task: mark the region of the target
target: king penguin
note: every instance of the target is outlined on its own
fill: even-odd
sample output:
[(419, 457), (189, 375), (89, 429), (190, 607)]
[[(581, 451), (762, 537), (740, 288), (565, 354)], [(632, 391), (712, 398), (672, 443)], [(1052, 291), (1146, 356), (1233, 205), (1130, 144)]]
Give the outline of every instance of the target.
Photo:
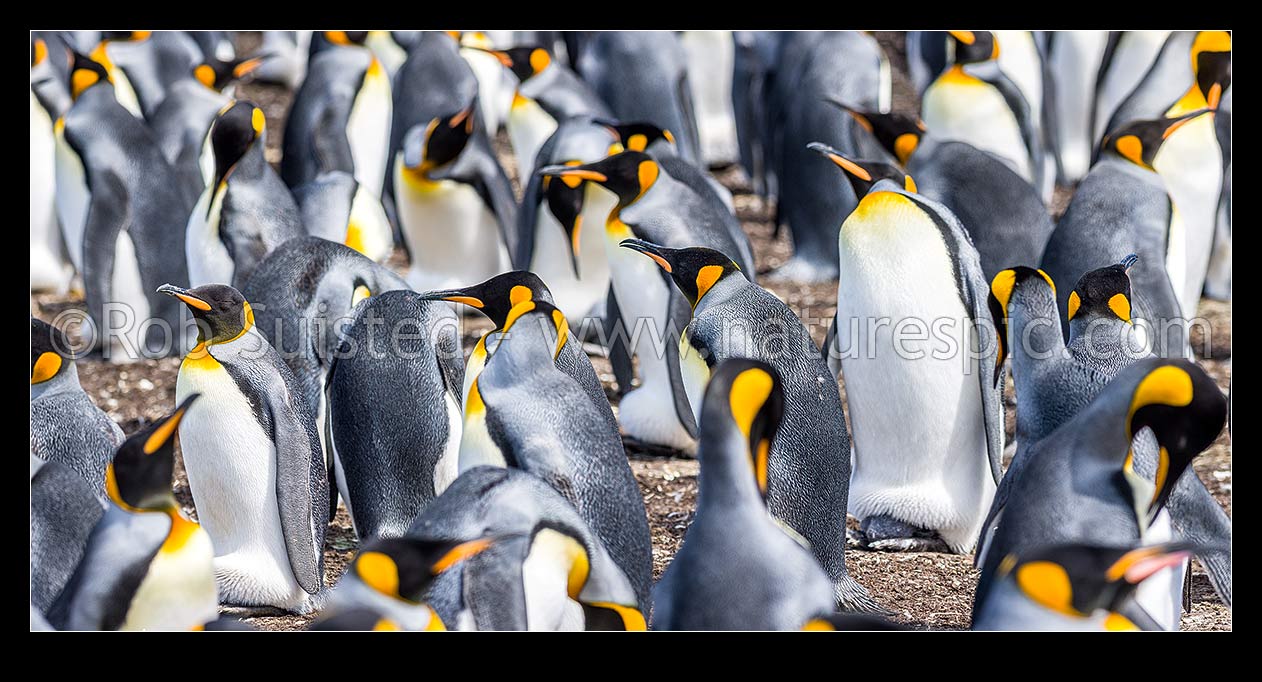
[[(144, 120), (143, 109), (135, 88), (131, 82), (129, 74), (115, 63), (119, 49), (127, 53), (129, 47), (135, 48), (135, 44), (147, 41), (152, 36), (152, 31), (102, 31), (99, 41), (88, 56), (103, 67), (108, 76), (108, 80), (115, 85), (115, 95), (118, 103), (139, 120)], [(141, 55), (132, 55), (136, 63), (145, 61)]]
[(611, 556), (607, 548), (566, 498), (537, 476), (517, 469), (481, 466), (466, 471), (421, 513), (407, 533), (409, 538), (451, 542), (489, 536), (502, 538), (489, 548), (465, 561), (460, 569), (441, 573), (428, 591), (427, 601), (453, 630), (645, 630), (649, 604), (638, 601), (632, 581)]
[(214, 174), (188, 218), (185, 243), (189, 277), (194, 286), (215, 283), (228, 283), (242, 287), (262, 259), (285, 241), (306, 234), (297, 205), (288, 189), (264, 158), (266, 118), (263, 110), (248, 102), (237, 101), (221, 112), (212, 125), (209, 140), (213, 151)]
[[(456, 315), (447, 304), (430, 301), (411, 291), (387, 291), (371, 296), (355, 307), (355, 321), (339, 336), (342, 340), (326, 381), (328, 406), (328, 446), (334, 465), (336, 483), (359, 539), (402, 536), (421, 510), (456, 478), (462, 421), (461, 390), (464, 368)], [(410, 328), (417, 333), (399, 334)]]
[[(620, 247), (622, 239), (639, 238), (669, 247), (705, 246), (717, 250), (734, 259), (744, 272), (753, 272), (753, 263), (741, 257), (744, 252), (726, 223), (730, 214), (716, 202), (662, 171), (657, 161), (643, 152), (623, 151), (598, 162), (571, 166), (546, 166), (537, 172), (563, 180), (572, 177), (596, 183), (618, 195), (618, 202), (605, 220), (605, 252), (610, 264), (612, 293), (606, 319), (610, 330), (605, 340), (612, 357), (621, 353), (627, 358), (620, 373), (615, 366), (621, 397), (618, 419), (627, 435), (641, 443), (686, 452), (695, 451), (695, 420), (682, 385), (676, 339), (689, 320), (689, 305), (670, 283), (669, 276), (643, 257)], [(639, 356), (640, 387), (632, 388), (629, 357)]]
[(64, 332), (37, 318), (31, 317), (31, 453), (42, 460), (57, 462), (82, 476), (98, 499), (105, 500), (105, 470), (116, 449), (123, 441), (123, 433), (116, 423), (97, 407), (80, 385), (73, 347)]
[(198, 408), (179, 424), (183, 459), (199, 519), (215, 545), (214, 569), (223, 603), (249, 607), (273, 607), (300, 614), (315, 611), (323, 600), (324, 538), (329, 516), (328, 475), (312, 408), (302, 394), (296, 378), (256, 327), (251, 306), (238, 291), (226, 285), (207, 285), (189, 290), (166, 284), (160, 290), (186, 304), (199, 325), (198, 345), (185, 356), (176, 382), (177, 401), (197, 392), (203, 395)]
[(1096, 147), (1095, 143), (1093, 114), (1100, 72), (1109, 38), (1109, 32), (1089, 30), (1048, 31), (1047, 62), (1055, 93), (1054, 101), (1050, 103), (1054, 116), (1057, 146), (1055, 150), (1061, 170), (1061, 184), (1075, 184), (1087, 174)]
[(837, 385), (810, 335), (794, 312), (770, 292), (749, 281), (729, 257), (706, 248), (669, 249), (638, 240), (626, 240), (622, 246), (643, 253), (665, 270), (692, 305), (692, 319), (679, 341), (681, 373), (688, 398), (699, 424), (703, 424), (703, 397), (712, 372), (731, 358), (752, 358), (776, 368), (778, 389), (783, 395), (783, 426), (761, 465), (766, 480), (765, 503), (769, 513), (808, 541), (812, 552), (834, 586), (835, 601), (844, 609), (854, 611), (880, 611), (866, 590), (847, 574), (845, 563), (845, 526), (850, 470), (850, 442)]
[(293, 189), (293, 196), (299, 207), (302, 223), (310, 235), (345, 245), (379, 263), (383, 262), (393, 253), (394, 241), (393, 231), (380, 199), (380, 195), (361, 183), (351, 174), (342, 170), (328, 170), (306, 183)]
[(60, 53), (50, 58), (49, 43), (41, 37), (33, 40), (32, 55), (30, 97), (30, 291), (51, 291), (62, 295), (68, 291), (74, 271), (66, 256), (56, 211), (56, 152), (53, 118), (63, 115), (68, 95), (52, 61), (60, 58)]
[[(180, 305), (152, 292), (161, 282), (188, 277), (184, 260), (171, 255), (184, 252), (184, 234), (170, 223), (188, 215), (194, 200), (170, 182), (175, 175), (148, 127), (119, 105), (105, 67), (76, 53), (71, 74), (73, 105), (55, 125), (57, 156), (57, 207), (67, 250), (83, 280), (87, 308), (94, 328), (94, 345), (101, 344), (112, 362), (131, 362), (142, 356), (163, 356), (180, 352), (183, 347)], [(107, 310), (122, 311), (122, 329), (113, 326), (120, 316), (106, 317)], [(161, 320), (164, 324), (149, 324), (151, 318)]]
[(257, 73), (257, 79), (262, 82), (283, 85), (294, 91), (299, 87), (305, 75), (306, 68), (313, 31), (263, 31), (260, 53), (266, 56)]
[(461, 472), (482, 464), (515, 467), (540, 476), (571, 502), (631, 580), (639, 603), (648, 604), (651, 581), (651, 543), (643, 500), (616, 429), (601, 416), (580, 384), (556, 367), (556, 358), (565, 346), (569, 326), (561, 312), (541, 299), (518, 302), (510, 311), (497, 346), (469, 388), (459, 459)]
[(496, 41), (485, 31), (462, 31), (450, 32), (459, 44), (459, 54), (469, 66), (477, 80), (479, 107), (479, 114), (485, 123), (489, 134), (495, 135), (505, 123), (505, 115), (512, 105), (515, 84), (511, 75), (505, 72), (500, 59), (490, 51), (496, 47)]
[(83, 477), (69, 467), (55, 461), (45, 461), (32, 455), (30, 462), (30, 601), (32, 610), (44, 619), (82, 560), (90, 535), (103, 513), (103, 501)]
[(774, 520), (766, 501), (773, 488), (768, 453), (780, 433), (786, 398), (779, 371), (762, 361), (737, 358), (720, 363), (705, 390), (705, 399), (701, 408), (697, 513), (686, 531), (683, 543), (654, 590), (654, 630), (796, 630), (811, 619), (832, 614), (835, 597), (834, 584), (815, 561), (807, 542)]
[(732, 82), (734, 75), (734, 39), (731, 31), (684, 31), (679, 38), (687, 56), (687, 68), (697, 122), (701, 155), (699, 161), (710, 167), (721, 167), (737, 162), (739, 157), (732, 97)]
[(1092, 114), (1092, 140), (1098, 144), (1108, 131), (1110, 120), (1120, 104), (1126, 99), (1145, 76), (1173, 31), (1110, 31), (1096, 80), (1096, 94)]
[(967, 142), (939, 139), (920, 119), (902, 114), (884, 114), (841, 106), (898, 161), (915, 180), (919, 193), (944, 205), (959, 219), (978, 251), (984, 275), (989, 279), (1012, 262), (1037, 262), (1055, 226), (1037, 190), (1002, 161)]
[(190, 630), (218, 617), (218, 602), (211, 537), (196, 523), (185, 518), (172, 492), (175, 461), (174, 444), (176, 431), (199, 396), (193, 393), (184, 398), (172, 414), (131, 436), (119, 448), (107, 470), (106, 487), (111, 503), (92, 531), (81, 562), (49, 614), (50, 624), (65, 630)]
[(971, 550), (999, 479), (1004, 433), (1002, 394), (1004, 379), (978, 254), (957, 218), (944, 206), (916, 193), (914, 180), (890, 165), (849, 160), (836, 150), (817, 143), (811, 146), (841, 168), (862, 200), (839, 230), (840, 271), (837, 318), (825, 346), (830, 366), (839, 359), (854, 438), (854, 452), (849, 504), (870, 547), (919, 550), (936, 544), (930, 539), (935, 532), (953, 553)]
[(392, 112), (391, 84), (386, 70), (369, 48), (358, 45), (341, 45), (319, 52), (309, 63), (306, 77), (296, 94), (285, 123), (281, 177), (291, 189), (312, 181), (323, 172), (339, 170), (351, 173), (371, 197), (380, 197), (385, 179)]

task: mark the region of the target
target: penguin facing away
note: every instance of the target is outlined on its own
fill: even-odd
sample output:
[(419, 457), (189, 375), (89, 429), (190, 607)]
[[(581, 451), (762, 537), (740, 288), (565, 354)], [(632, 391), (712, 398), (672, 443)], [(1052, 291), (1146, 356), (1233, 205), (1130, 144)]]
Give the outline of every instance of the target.
[(31, 608), (43, 619), (74, 573), (86, 550), (88, 539), (103, 513), (103, 505), (96, 492), (83, 477), (66, 465), (32, 456), (30, 486), (30, 576)]
[(345, 170), (325, 171), (306, 184), (294, 188), (293, 195), (300, 212), (302, 222), (310, 235), (343, 244), (379, 263), (383, 262), (391, 255), (394, 244), (393, 231), (378, 194), (373, 192)]
[(215, 573), (223, 603), (248, 607), (273, 607), (304, 614), (319, 608), (323, 598), (323, 544), (329, 516), (328, 472), (316, 425), (314, 409), (303, 396), (296, 378), (254, 324), (253, 309), (238, 291), (223, 284), (184, 289), (167, 284), (160, 290), (186, 304), (199, 324), (199, 342), (182, 362), (176, 385), (177, 401), (195, 392), (203, 395), (200, 406), (179, 424), (185, 467), (200, 521), (215, 544)]

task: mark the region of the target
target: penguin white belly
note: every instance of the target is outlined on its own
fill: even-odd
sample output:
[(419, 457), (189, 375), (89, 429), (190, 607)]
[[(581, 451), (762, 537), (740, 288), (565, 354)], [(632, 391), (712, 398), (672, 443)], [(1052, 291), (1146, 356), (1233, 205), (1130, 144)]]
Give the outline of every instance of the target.
[(503, 454), (489, 432), (487, 421), (487, 409), (479, 394), (472, 400), (466, 395), (462, 427), (457, 458), (458, 474), (478, 466), (487, 466), (506, 467), (507, 463)]
[(1172, 31), (1124, 31), (1120, 37), (1102, 82), (1097, 85), (1096, 115), (1093, 130), (1093, 141), (1099, 141), (1103, 136), (1110, 119), (1117, 108), (1132, 92), (1146, 74)]
[(406, 60), (408, 53), (394, 41), (389, 31), (369, 31), (365, 44), (379, 61), (386, 71), (387, 82), (392, 82), (394, 75)]
[(83, 268), (83, 240), (90, 197), (85, 168), (80, 158), (64, 137), (64, 119), (59, 119), (54, 127), (55, 137), (55, 162), (56, 208), (67, 250), (75, 270), (81, 273)]
[(138, 119), (144, 120), (143, 113), (134, 89), (125, 73), (122, 69), (115, 67), (109, 69), (109, 74), (114, 86), (115, 96), (118, 102)]
[(209, 284), (231, 284), (236, 265), (220, 237), (220, 218), (226, 185), (216, 191), (209, 186), (204, 190), (188, 219), (186, 231), (186, 256), (191, 288)]
[(199, 528), (194, 528), (181, 546), (160, 549), (150, 563), (148, 572), (140, 584), (133, 598), (121, 630), (187, 630), (216, 619), (218, 612), (218, 594), (213, 564), (214, 550), (209, 534)]
[(73, 271), (62, 255), (62, 240), (56, 214), (56, 146), (51, 119), (31, 91), (30, 98), (30, 285), (33, 291), (48, 290), (61, 294), (68, 290)]
[(507, 118), (506, 125), (518, 168), (518, 178), (523, 187), (528, 184), (529, 178), (535, 167), (535, 163), (539, 150), (558, 127), (557, 121), (540, 106), (536, 101), (524, 98), (518, 98), (513, 101)]
[(525, 598), (527, 629), (533, 631), (575, 631), (584, 629), (585, 620), (581, 604), (569, 597), (568, 584), (571, 568), (578, 554), (583, 554), (583, 548), (570, 537), (550, 529), (544, 529), (536, 534), (522, 568), (523, 589)]
[(370, 195), (364, 185), (359, 185), (353, 198), (344, 244), (378, 262), (384, 262), (392, 253), (394, 242), (393, 231), (381, 202), (379, 194)]
[(202, 141), (201, 150), (199, 154), (199, 166), (201, 170), (203, 179), (203, 187), (208, 187), (215, 181), (215, 166), (214, 155), (210, 135), (213, 125), (208, 127)]
[(459, 473), (459, 457), (463, 426), (463, 416), (461, 410), (449, 393), (444, 392), (444, 405), (446, 410), (448, 434), (444, 449), (435, 465), (433, 486), (435, 495), (439, 495), (455, 480)]
[(486, 125), (486, 130), (492, 135), (497, 132), (511, 103), (512, 87), (505, 82), (505, 68), (494, 55), (469, 47), (461, 47), (459, 53), (472, 70), (478, 83), (479, 99), (479, 113)]
[(694, 103), (703, 161), (710, 166), (732, 163), (738, 159), (738, 148), (731, 93), (734, 59), (734, 41), (730, 31), (684, 31), (680, 39), (686, 53), (689, 85)]
[(708, 384), (710, 373), (709, 367), (699, 353), (686, 339), (686, 335), (681, 337), (679, 345), (680, 367), (684, 388), (695, 418), (699, 425), (701, 418), (700, 413), (705, 390)]
[(1195, 317), (1211, 254), (1223, 176), (1221, 152), (1216, 138), (1213, 115), (1203, 115), (1187, 123), (1174, 132), (1162, 145), (1154, 161), (1154, 166), (1165, 183), (1173, 204), (1177, 205), (1184, 224), (1185, 238), (1183, 286), (1176, 288), (1186, 319)]
[(1032, 180), (1029, 152), (1025, 146), (1018, 122), (999, 90), (984, 82), (968, 76), (955, 76), (949, 70), (925, 92), (922, 107), (922, 117), (926, 125), (940, 139), (960, 140), (997, 155), (1009, 163), (1017, 173), (1027, 180)]
[[(541, 278), (548, 286), (559, 309), (565, 313), (571, 328), (578, 330), (596, 306), (605, 301), (609, 283), (609, 268), (602, 240), (591, 234), (586, 240), (580, 236), (578, 257), (580, 276), (576, 278), (570, 259), (570, 249), (564, 229), (548, 209), (546, 203), (539, 205), (535, 231), (535, 244), (529, 269)], [(580, 234), (583, 226), (600, 223), (588, 223), (589, 212), (585, 209), (581, 215)]]
[(1074, 30), (1057, 32), (1051, 58), (1051, 68), (1057, 88), (1055, 100), (1056, 122), (1063, 171), (1068, 182), (1076, 182), (1085, 176), (1089, 168), (1094, 146), (1091, 133), (1093, 125), (1091, 117), (1096, 88), (1096, 80), (1108, 36), (1108, 31)]
[(399, 217), (412, 260), (406, 279), (409, 285), (419, 291), (460, 287), (483, 281), (508, 269), (510, 261), (495, 216), (472, 186), (448, 180), (418, 186), (402, 178), (401, 155), (396, 163), (396, 194)]
[(998, 62), (1001, 69), (1017, 86), (1029, 105), (1031, 117), (1037, 127), (1041, 121), (1043, 86), (1041, 59), (1031, 31), (998, 30), (991, 32), (1001, 47)]
[(889, 113), (892, 106), (892, 74), (890, 62), (882, 49), (879, 59), (878, 90), (878, 111), (881, 113)]
[[(1180, 629), (1182, 610), (1182, 592), (1187, 563), (1183, 562), (1177, 567), (1163, 568), (1141, 583), (1136, 590), (1136, 602), (1167, 631), (1176, 631)], [(1168, 511), (1163, 508), (1143, 535), (1143, 543), (1148, 546), (1174, 540)]]
[[(996, 488), (989, 470), (985, 424), (978, 376), (979, 360), (966, 358), (971, 322), (957, 292), (950, 254), (932, 219), (904, 197), (891, 192), (869, 196), (842, 226), (839, 241), (840, 266), (838, 339), (855, 450), (848, 509), (860, 519), (876, 514), (886, 514), (921, 527), (936, 530), (956, 552), (972, 548)], [(893, 329), (904, 320), (906, 325), (896, 346)], [(863, 206), (886, 201), (875, 216)]]
[(177, 378), (176, 401), (181, 402), (194, 392), (201, 393), (199, 409), (188, 412), (179, 428), (184, 461), (200, 524), (210, 536), (215, 549), (215, 571), (223, 603), (244, 605), (267, 605), (302, 611), (310, 596), (295, 581), (281, 527), (276, 488), (276, 449), (255, 416), (250, 402), (224, 367), (208, 355), (201, 359), (185, 359)]
[(687, 452), (695, 451), (696, 443), (680, 420), (675, 407), (674, 389), (665, 355), (667, 344), (677, 344), (677, 338), (671, 338), (667, 327), (670, 290), (654, 262), (633, 251), (617, 246), (622, 239), (635, 237), (630, 229), (619, 223), (620, 227), (606, 229), (606, 254), (610, 262), (611, 282), (617, 297), (621, 318), (631, 354), (639, 360), (640, 387), (625, 392), (619, 405), (618, 417), (625, 433), (641, 441), (663, 445)]
[[(108, 350), (108, 361), (117, 364), (130, 363), (141, 359), (144, 339), (143, 332), (147, 330), (151, 312), (147, 295), (142, 282), (134, 242), (129, 232), (124, 229), (117, 236), (112, 275), (112, 300), (105, 301), (107, 318), (106, 325), (111, 328)], [(122, 310), (122, 316), (111, 312), (111, 306)], [(119, 323), (121, 328), (113, 329), (114, 323)]]
[[(1183, 300), (1187, 279), (1187, 230), (1182, 211), (1177, 203), (1172, 200), (1171, 205), (1170, 223), (1167, 231), (1166, 254), (1166, 269), (1173, 290), (1183, 310), (1187, 310)], [(1158, 325), (1155, 329), (1160, 330), (1160, 320), (1153, 320), (1152, 323)]]
[(392, 103), (390, 81), (382, 64), (374, 59), (365, 73), (362, 84), (352, 106), (347, 125), (346, 133), (350, 145), (356, 180), (375, 197), (381, 197), (386, 170), (392, 115)]

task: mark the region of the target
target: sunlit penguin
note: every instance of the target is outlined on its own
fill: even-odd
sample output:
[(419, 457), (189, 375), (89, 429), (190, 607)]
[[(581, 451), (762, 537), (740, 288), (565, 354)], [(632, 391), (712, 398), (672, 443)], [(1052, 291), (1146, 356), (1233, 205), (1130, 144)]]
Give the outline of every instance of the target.
[[(68, 291), (73, 273), (73, 267), (66, 257), (56, 211), (56, 159), (53, 117), (65, 112), (59, 109), (68, 104), (68, 94), (55, 72), (53, 61), (60, 58), (58, 54), (50, 58), (49, 45), (43, 38), (34, 38), (32, 50), (30, 105), (30, 285), (32, 291), (51, 291), (62, 295)], [(49, 99), (48, 92), (57, 93)]]
[(394, 238), (391, 226), (378, 194), (344, 170), (330, 170), (322, 173), (306, 183), (293, 189), (293, 196), (299, 207), (302, 222), (308, 234), (345, 245), (377, 262), (384, 262), (393, 252)]

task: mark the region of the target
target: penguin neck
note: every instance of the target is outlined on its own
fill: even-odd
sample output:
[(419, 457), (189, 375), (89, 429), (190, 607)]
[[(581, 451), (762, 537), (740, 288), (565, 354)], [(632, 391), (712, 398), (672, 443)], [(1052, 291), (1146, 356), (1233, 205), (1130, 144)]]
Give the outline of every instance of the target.
[(261, 177), (269, 167), (265, 159), (264, 152), (265, 142), (261, 135), (246, 151), (242, 156), (233, 166), (227, 180), (230, 184), (234, 180), (252, 180)]
[(1070, 338), (1067, 348), (1072, 358), (1080, 364), (1105, 373), (1111, 378), (1119, 371), (1135, 361), (1150, 356), (1145, 344), (1137, 342), (1134, 326), (1111, 314), (1078, 314), (1070, 323)]
[(497, 373), (486, 371), (494, 367), (506, 365), (514, 369), (514, 375), (526, 372), (555, 370), (554, 358), (555, 336), (545, 331), (552, 329), (550, 321), (539, 315), (527, 315), (517, 320), (508, 332), (495, 344), (493, 349), (488, 345), (489, 354), (484, 369), (479, 375), (480, 380), (494, 386)]
[(742, 274), (729, 273), (716, 282), (710, 289), (697, 303), (693, 310), (693, 317), (698, 317), (709, 309), (723, 304), (728, 301), (749, 283)]
[(79, 381), (76, 364), (72, 361), (63, 360), (65, 366), (55, 377), (40, 383), (31, 385), (31, 401), (42, 397), (77, 392), (84, 392)]
[(1016, 377), (1024, 374), (1023, 367), (1050, 357), (1061, 357), (1065, 347), (1055, 296), (1050, 287), (1036, 277), (1028, 280), (1013, 292), (1013, 300), (1009, 302), (1008, 333), (1007, 340), (1013, 360), (1013, 370)]
[(700, 463), (698, 501), (698, 512), (707, 509), (723, 509), (729, 512), (734, 509), (757, 510), (766, 514), (766, 502), (758, 487), (746, 438), (727, 416), (707, 418), (703, 413), (703, 422), (699, 441), (698, 458)]
[(1096, 348), (1105, 349), (1110, 349), (1116, 346), (1124, 345), (1132, 330), (1131, 324), (1112, 314), (1080, 314), (1069, 322), (1069, 335), (1070, 345), (1081, 343), (1086, 343)]

